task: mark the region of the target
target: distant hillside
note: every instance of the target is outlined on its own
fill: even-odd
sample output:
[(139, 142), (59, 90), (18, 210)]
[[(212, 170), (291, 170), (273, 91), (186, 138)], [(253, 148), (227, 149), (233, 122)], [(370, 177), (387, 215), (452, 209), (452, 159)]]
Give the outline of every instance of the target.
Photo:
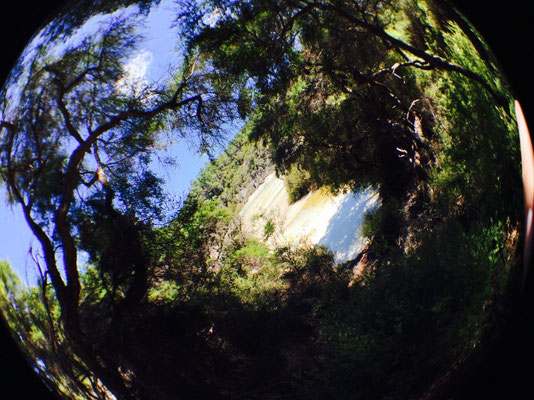
[(355, 194), (351, 192), (334, 195), (326, 188), (313, 189), (306, 184), (307, 178), (305, 172), (294, 169), (286, 176), (278, 177), (274, 171), (274, 166), (269, 157), (269, 147), (261, 143), (254, 142), (249, 139), (247, 126), (240, 132), (221, 156), (206, 166), (192, 186), (190, 198), (198, 201), (213, 200), (220, 201), (221, 207), (232, 209), (245, 234), (264, 242), (271, 248), (292, 244), (323, 245), (333, 252), (336, 263), (341, 263), (356, 258), (366, 242), (360, 232), (365, 213), (375, 208), (378, 198), (377, 194), (370, 190)]
[(264, 180), (268, 175), (274, 171), (274, 166), (270, 160), (268, 147), (260, 143), (254, 143), (248, 139), (249, 130), (247, 125), (239, 132), (223, 154), (211, 162), (202, 170), (197, 179), (193, 182), (189, 198), (204, 200), (219, 199), (224, 207), (234, 207), (245, 202), (252, 193)]

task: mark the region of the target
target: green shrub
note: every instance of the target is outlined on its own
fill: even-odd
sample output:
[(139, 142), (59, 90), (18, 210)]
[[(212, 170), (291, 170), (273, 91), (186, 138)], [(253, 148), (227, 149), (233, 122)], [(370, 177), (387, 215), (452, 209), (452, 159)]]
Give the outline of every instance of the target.
[(285, 177), (285, 184), (289, 198), (290, 203), (294, 203), (302, 198), (312, 190), (313, 190), (313, 183), (311, 179), (310, 174), (308, 171), (300, 169), (296, 165), (292, 165), (288, 173)]

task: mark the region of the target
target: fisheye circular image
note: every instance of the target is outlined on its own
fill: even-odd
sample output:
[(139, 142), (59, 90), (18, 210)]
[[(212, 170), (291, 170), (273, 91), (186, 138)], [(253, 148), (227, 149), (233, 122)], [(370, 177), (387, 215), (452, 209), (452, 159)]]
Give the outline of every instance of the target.
[(450, 2), (434, 0), (119, 0), (111, 2), (70, 1), (30, 39), (0, 91), (0, 316), (35, 372), (58, 399), (90, 400), (263, 399), (436, 399), (502, 330), (513, 292), (525, 285), (525, 211), (520, 143), (514, 98), (496, 59), (475, 27)]

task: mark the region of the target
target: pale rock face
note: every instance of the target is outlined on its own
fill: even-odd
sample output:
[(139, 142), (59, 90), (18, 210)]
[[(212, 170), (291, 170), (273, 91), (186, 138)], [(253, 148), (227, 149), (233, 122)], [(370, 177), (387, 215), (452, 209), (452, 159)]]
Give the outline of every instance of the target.
[(268, 221), (274, 223), (275, 228), (273, 233), (266, 239), (268, 244), (273, 247), (278, 245), (293, 244), (304, 242), (314, 245), (323, 245), (333, 252), (336, 263), (341, 263), (355, 258), (366, 243), (366, 239), (361, 236), (361, 226), (365, 213), (378, 206), (378, 195), (373, 190), (368, 190), (357, 193), (348, 193), (332, 196), (325, 187), (311, 192), (297, 202), (290, 204), (283, 178), (279, 178), (272, 172), (250, 197), (241, 210), (240, 215), (245, 232), (255, 237), (262, 239), (266, 236), (264, 230)]

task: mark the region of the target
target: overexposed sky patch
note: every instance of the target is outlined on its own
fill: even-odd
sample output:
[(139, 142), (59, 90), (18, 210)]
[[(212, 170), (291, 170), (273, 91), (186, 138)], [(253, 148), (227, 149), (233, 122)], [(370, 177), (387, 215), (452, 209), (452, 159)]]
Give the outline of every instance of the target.
[(153, 61), (153, 56), (152, 52), (146, 49), (143, 49), (127, 61), (124, 65), (124, 74), (122, 78), (116, 82), (116, 87), (118, 92), (125, 95), (131, 95), (138, 96), (149, 87), (149, 83), (147, 77), (147, 72)]
[(223, 16), (222, 10), (219, 8), (215, 8), (213, 11), (203, 16), (202, 21), (205, 25), (212, 27), (212, 28), (217, 25), (217, 24)]
[(125, 69), (132, 79), (144, 79), (146, 75), (148, 68), (153, 60), (153, 56), (151, 52), (147, 50), (143, 50), (134, 57), (134, 58), (127, 62), (125, 66)]
[(91, 38), (91, 42), (95, 43), (102, 39), (103, 34), (114, 21), (121, 20), (132, 22), (132, 19), (137, 19), (140, 23), (142, 17), (139, 16), (137, 5), (132, 5), (125, 8), (121, 8), (109, 14), (97, 14), (91, 17), (71, 35), (66, 38), (60, 38), (51, 44), (48, 56), (53, 57), (61, 57), (62, 54), (69, 49), (75, 48), (87, 38)]

